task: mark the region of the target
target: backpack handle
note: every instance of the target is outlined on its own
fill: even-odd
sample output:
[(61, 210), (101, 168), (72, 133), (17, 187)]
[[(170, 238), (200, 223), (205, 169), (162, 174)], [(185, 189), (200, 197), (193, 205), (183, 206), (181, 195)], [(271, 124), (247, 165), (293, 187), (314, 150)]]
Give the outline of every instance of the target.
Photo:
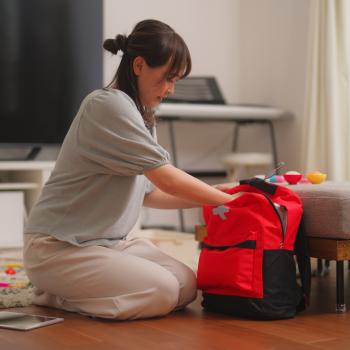
[(252, 178), (239, 181), (240, 185), (249, 185), (258, 189), (262, 191), (271, 195), (274, 195), (277, 189), (277, 185), (276, 185), (269, 183), (262, 179), (256, 177)]

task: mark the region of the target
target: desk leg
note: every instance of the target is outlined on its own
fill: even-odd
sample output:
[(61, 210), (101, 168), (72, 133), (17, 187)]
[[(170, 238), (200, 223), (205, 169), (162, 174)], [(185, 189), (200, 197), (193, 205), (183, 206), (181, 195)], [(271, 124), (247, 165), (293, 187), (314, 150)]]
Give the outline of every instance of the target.
[(239, 134), (240, 123), (239, 122), (235, 122), (234, 124), (234, 128), (233, 139), (232, 151), (235, 152), (237, 151), (238, 140)]
[(178, 166), (177, 161), (177, 157), (175, 139), (175, 134), (173, 122), (171, 119), (169, 122), (170, 146), (171, 146), (171, 155), (173, 160), (173, 164), (176, 168)]
[[(271, 120), (267, 121), (269, 127), (271, 139), (271, 143), (272, 149), (273, 159), (274, 165), (277, 169), (278, 164), (278, 160), (277, 151), (276, 141), (274, 129), (274, 126)], [(277, 170), (277, 174), (279, 173)]]
[[(176, 148), (175, 137), (174, 125), (172, 120), (170, 120), (169, 123), (170, 145), (171, 143), (171, 153), (173, 161), (173, 165), (176, 167), (178, 167), (177, 158)], [(183, 211), (182, 209), (179, 209), (178, 212), (179, 217), (180, 229), (183, 232), (185, 232), (184, 218)]]
[[(264, 124), (268, 124), (270, 134), (272, 150), (273, 162), (274, 165), (277, 169), (278, 163), (277, 148), (274, 127), (272, 121), (268, 120), (259, 122)], [(245, 121), (246, 122), (236, 122), (234, 126), (232, 151), (235, 152), (237, 151), (239, 135), (240, 126), (249, 123)], [(259, 123), (255, 121), (254, 123)]]

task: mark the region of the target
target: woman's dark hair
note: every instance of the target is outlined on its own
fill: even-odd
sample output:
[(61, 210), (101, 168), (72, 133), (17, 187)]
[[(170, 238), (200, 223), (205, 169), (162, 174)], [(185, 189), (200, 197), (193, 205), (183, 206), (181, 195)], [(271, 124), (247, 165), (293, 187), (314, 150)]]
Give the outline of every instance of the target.
[(134, 28), (129, 36), (122, 35), (118, 35), (113, 39), (108, 39), (104, 41), (103, 48), (115, 55), (120, 50), (124, 53), (116, 73), (112, 81), (108, 86), (119, 89), (129, 95), (134, 101), (137, 107), (144, 119), (145, 125), (149, 128), (153, 126), (155, 122), (154, 114), (143, 107), (139, 99), (139, 95), (137, 85), (137, 80), (133, 70), (133, 61), (135, 57), (139, 56), (143, 57), (148, 65), (153, 68), (162, 66), (170, 60), (169, 70), (166, 78), (171, 79), (177, 76), (184, 79), (190, 72), (192, 67), (190, 54), (187, 46), (182, 38), (168, 25), (157, 20), (145, 20), (138, 23)]

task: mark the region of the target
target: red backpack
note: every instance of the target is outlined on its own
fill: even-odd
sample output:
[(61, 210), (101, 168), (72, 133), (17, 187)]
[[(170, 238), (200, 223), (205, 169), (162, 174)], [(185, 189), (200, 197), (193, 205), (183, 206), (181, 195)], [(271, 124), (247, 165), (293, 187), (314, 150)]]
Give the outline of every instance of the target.
[[(202, 243), (202, 250), (200, 256), (197, 276), (199, 289), (203, 290), (203, 299), (202, 306), (207, 310), (227, 313), (238, 316), (259, 319), (279, 319), (293, 317), (297, 311), (305, 308), (310, 290), (310, 260), (307, 256), (305, 238), (302, 234), (302, 230), (298, 230), (302, 215), (302, 205), (298, 195), (286, 187), (272, 184), (257, 178), (241, 181), (239, 185), (225, 192), (232, 194), (240, 192), (245, 192), (242, 196), (222, 206), (204, 205), (203, 212), (207, 230), (207, 234)], [(297, 284), (296, 267), (294, 256), (295, 247), (299, 248), (297, 256), (302, 283), (302, 288)]]

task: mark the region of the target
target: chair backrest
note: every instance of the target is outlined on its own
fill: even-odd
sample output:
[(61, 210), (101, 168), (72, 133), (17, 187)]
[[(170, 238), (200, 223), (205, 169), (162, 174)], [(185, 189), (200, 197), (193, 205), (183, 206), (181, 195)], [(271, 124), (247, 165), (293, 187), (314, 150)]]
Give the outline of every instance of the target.
[(220, 89), (215, 77), (205, 76), (192, 76), (178, 81), (175, 85), (175, 93), (163, 102), (178, 103), (185, 103), (218, 104), (226, 104), (225, 100)]

